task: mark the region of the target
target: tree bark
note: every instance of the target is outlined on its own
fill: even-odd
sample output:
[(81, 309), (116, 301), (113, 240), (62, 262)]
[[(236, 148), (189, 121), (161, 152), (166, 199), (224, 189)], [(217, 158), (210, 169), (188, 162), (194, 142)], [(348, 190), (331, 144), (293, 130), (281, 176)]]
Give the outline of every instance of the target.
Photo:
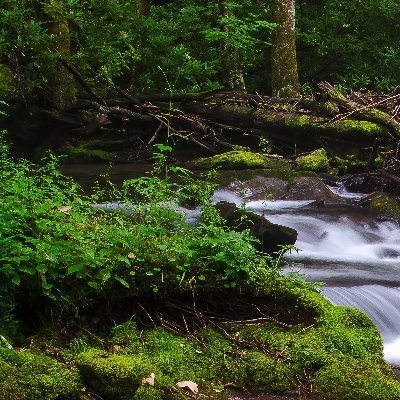
[[(54, 65), (54, 70), (48, 78), (48, 87), (46, 95), (46, 100), (50, 103), (50, 107), (55, 110), (59, 111), (69, 107), (74, 103), (76, 96), (76, 89), (72, 75), (61, 62)], [(36, 8), (39, 19), (45, 24), (48, 34), (58, 39), (57, 40), (57, 45), (54, 50), (63, 58), (68, 59), (71, 53), (71, 39), (70, 28), (68, 22), (59, 18), (58, 15), (52, 15), (52, 13), (45, 12), (44, 8), (47, 3), (41, 4)]]
[(138, 5), (138, 13), (141, 17), (142, 16), (146, 17), (150, 15), (151, 1), (149, 0), (139, 0)]
[(273, 9), (273, 20), (277, 25), (272, 34), (272, 49), (271, 53), (272, 59), (272, 95), (278, 97), (299, 97), (299, 83), (297, 66), (296, 45), (295, 22), (295, 0), (273, 0), (272, 11)]
[[(222, 39), (221, 46), (223, 54), (223, 79), (225, 87), (233, 89), (245, 90), (245, 84), (241, 62), (241, 50), (228, 43)], [(219, 0), (219, 6), (220, 16), (222, 20), (226, 20), (229, 16), (229, 12), (226, 4), (226, 0)], [(222, 22), (221, 27), (222, 31), (227, 34), (229, 33), (229, 29), (226, 23)]]

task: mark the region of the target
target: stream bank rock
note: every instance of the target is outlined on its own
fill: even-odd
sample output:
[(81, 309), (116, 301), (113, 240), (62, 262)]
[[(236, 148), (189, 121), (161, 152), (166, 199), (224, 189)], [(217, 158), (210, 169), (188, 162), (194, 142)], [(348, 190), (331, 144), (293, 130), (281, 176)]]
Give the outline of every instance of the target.
[(290, 186), (285, 196), (285, 200), (310, 200), (323, 201), (338, 202), (342, 202), (342, 198), (334, 193), (325, 185), (321, 179), (317, 177), (304, 176), (302, 177), (295, 178), (293, 182)]
[(235, 150), (210, 157), (200, 159), (195, 162), (194, 167), (208, 169), (216, 168), (225, 169), (268, 169), (281, 170), (290, 169), (290, 164), (289, 162), (277, 157), (273, 157), (265, 154), (239, 150)]
[(373, 212), (375, 214), (381, 217), (385, 217), (393, 219), (400, 221), (400, 204), (398, 200), (394, 197), (382, 192), (376, 192), (367, 196), (361, 200), (360, 204), (363, 206), (368, 206)]
[(297, 231), (288, 227), (272, 223), (263, 217), (248, 211), (237, 208), (235, 204), (227, 202), (218, 202), (216, 207), (221, 217), (225, 219), (227, 223), (227, 225), (241, 231), (248, 229), (253, 236), (260, 241), (255, 246), (261, 251), (268, 253), (274, 253), (280, 250), (280, 246), (285, 245), (294, 245), (297, 239)]

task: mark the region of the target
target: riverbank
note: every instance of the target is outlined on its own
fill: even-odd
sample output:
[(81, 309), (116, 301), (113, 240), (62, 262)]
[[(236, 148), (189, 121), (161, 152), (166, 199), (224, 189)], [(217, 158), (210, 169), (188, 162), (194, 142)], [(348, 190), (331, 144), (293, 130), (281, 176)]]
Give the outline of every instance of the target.
[[(1, 256), (8, 264), (1, 271), (6, 286), (2, 288), (0, 368), (0, 398), (18, 398), (53, 400), (60, 397), (85, 400), (100, 397), (107, 400), (184, 400), (199, 394), (205, 399), (222, 399), (254, 392), (261, 396), (301, 394), (302, 398), (335, 400), (396, 399), (400, 396), (400, 385), (384, 360), (382, 340), (377, 329), (366, 315), (354, 309), (334, 306), (325, 299), (314, 284), (302, 280), (298, 275), (283, 275), (282, 254), (262, 254), (256, 250), (249, 231), (229, 229), (216, 211), (212, 200), (215, 187), (210, 178), (198, 179), (186, 172), (177, 179), (170, 179), (170, 175), (183, 170), (168, 168), (168, 179), (154, 175), (126, 181), (121, 188), (109, 183), (89, 197), (69, 179), (59, 173), (54, 159), (37, 169), (25, 161), (15, 161), (6, 154), (1, 163), (1, 189), (5, 195), (0, 209), (1, 221), (13, 221), (2, 225)], [(197, 223), (189, 224), (183, 212), (173, 209), (174, 205), (199, 207)], [(117, 208), (92, 207), (100, 202), (106, 203), (118, 199)], [(290, 187), (298, 182), (291, 178), (287, 191), (293, 194)], [(279, 162), (279, 173), (288, 173)]]

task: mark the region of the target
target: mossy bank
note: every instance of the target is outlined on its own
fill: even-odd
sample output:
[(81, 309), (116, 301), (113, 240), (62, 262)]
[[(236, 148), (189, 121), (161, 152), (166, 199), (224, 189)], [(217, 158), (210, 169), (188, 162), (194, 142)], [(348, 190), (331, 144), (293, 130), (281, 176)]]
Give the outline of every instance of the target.
[[(109, 333), (98, 337), (85, 329), (61, 345), (49, 339), (50, 336), (30, 338), (31, 350), (0, 350), (0, 399), (83, 399), (89, 393), (107, 400), (156, 400), (160, 399), (181, 400), (193, 398), (193, 386), (204, 399), (228, 398), (244, 390), (265, 394), (300, 395), (304, 398), (335, 400), (395, 400), (400, 398), (400, 385), (382, 357), (382, 341), (376, 328), (365, 314), (358, 310), (332, 306), (319, 292), (305, 286), (290, 289), (285, 285), (272, 287), (263, 282), (254, 301), (267, 301), (269, 307), (295, 309), (297, 317), (291, 322), (269, 316), (258, 321), (233, 321), (222, 318), (220, 322), (182, 335), (162, 327), (149, 329), (139, 325), (134, 318), (111, 329)], [(227, 300), (236, 301), (230, 292), (225, 294)]]

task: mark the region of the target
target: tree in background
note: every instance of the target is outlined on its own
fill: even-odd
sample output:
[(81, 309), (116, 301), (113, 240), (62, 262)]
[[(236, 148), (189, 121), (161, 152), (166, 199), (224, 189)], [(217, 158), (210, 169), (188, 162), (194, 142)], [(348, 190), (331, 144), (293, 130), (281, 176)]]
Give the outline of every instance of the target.
[[(245, 90), (245, 83), (243, 73), (243, 59), (241, 49), (233, 45), (224, 38), (221, 40), (221, 44), (223, 57), (222, 61), (223, 65), (223, 82), (226, 87), (233, 89)], [(228, 37), (230, 33), (229, 24), (229, 10), (226, 0), (219, 0), (219, 7), (221, 26), (221, 31)]]
[(298, 97), (300, 88), (297, 67), (296, 44), (295, 21), (295, 0), (273, 0), (272, 7), (273, 20), (277, 25), (272, 34), (271, 66), (272, 70), (272, 92), (273, 96), (284, 97)]

